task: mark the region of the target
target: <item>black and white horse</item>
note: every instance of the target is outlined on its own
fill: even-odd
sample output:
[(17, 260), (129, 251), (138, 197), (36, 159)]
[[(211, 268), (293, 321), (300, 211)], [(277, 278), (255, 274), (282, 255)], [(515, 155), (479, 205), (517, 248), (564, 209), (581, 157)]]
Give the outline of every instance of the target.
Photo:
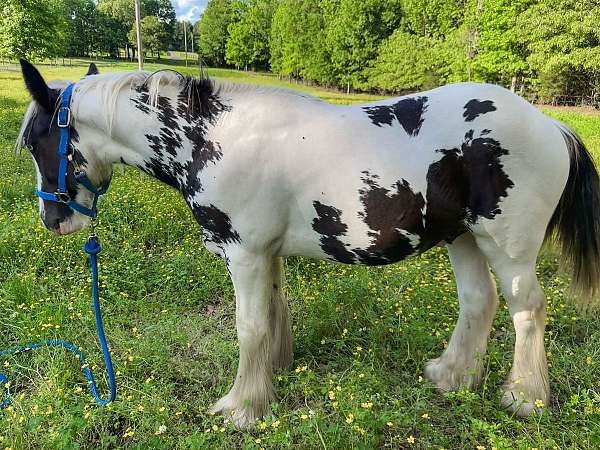
[[(490, 268), (495, 272), (512, 316), (516, 333), (514, 363), (504, 389), (503, 405), (526, 416), (548, 402), (549, 388), (544, 340), (545, 299), (535, 274), (536, 257), (546, 237), (557, 231), (566, 258), (574, 264), (574, 284), (584, 296), (596, 293), (599, 278), (599, 181), (593, 162), (579, 138), (565, 126), (549, 118), (521, 98), (498, 86), (471, 83), (455, 84), (417, 94), (359, 106), (337, 106), (289, 90), (228, 84), (166, 72), (90, 74), (75, 84), (72, 100), (71, 157), (97, 186), (109, 181), (115, 162), (134, 166), (180, 191), (203, 229), (205, 247), (226, 260), (235, 289), (240, 361), (232, 390), (215, 404), (213, 411), (229, 414), (234, 423), (245, 428), (267, 412), (275, 396), (272, 373), (292, 361), (292, 337), (283, 285), (282, 256), (299, 255), (349, 264), (377, 265), (394, 263), (438, 245), (446, 245), (455, 274), (460, 301), (459, 319), (446, 351), (426, 365), (425, 376), (444, 391), (473, 386), (480, 380), (486, 344), (499, 299)], [(54, 117), (65, 83), (47, 85), (34, 66), (22, 60), (24, 80), (33, 99), (23, 122), (18, 144), (30, 148), (38, 174), (38, 190), (56, 191), (58, 131)], [(72, 233), (86, 226), (88, 219), (63, 204), (40, 200), (40, 214), (47, 228), (58, 234)], [(73, 180), (73, 164), (69, 164), (68, 186), (71, 197), (85, 205), (92, 195)]]

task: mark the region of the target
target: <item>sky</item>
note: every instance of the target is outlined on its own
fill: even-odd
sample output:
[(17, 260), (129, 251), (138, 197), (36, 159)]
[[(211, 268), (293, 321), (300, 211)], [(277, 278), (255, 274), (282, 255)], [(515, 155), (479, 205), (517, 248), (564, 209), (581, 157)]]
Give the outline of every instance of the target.
[(177, 20), (186, 20), (195, 23), (199, 19), (200, 15), (206, 7), (208, 0), (172, 0), (172, 3), (175, 9), (177, 16)]

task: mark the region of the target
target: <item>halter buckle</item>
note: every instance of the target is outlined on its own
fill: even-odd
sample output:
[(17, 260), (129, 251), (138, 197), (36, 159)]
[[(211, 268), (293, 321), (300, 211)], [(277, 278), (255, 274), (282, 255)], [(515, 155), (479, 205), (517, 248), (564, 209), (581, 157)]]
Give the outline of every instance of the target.
[(69, 127), (71, 119), (71, 112), (70, 107), (66, 106), (63, 106), (59, 108), (57, 115), (57, 126), (60, 128), (65, 128)]
[(57, 202), (66, 204), (70, 202), (72, 200), (71, 199), (70, 195), (66, 192), (59, 192), (58, 190), (55, 194)]

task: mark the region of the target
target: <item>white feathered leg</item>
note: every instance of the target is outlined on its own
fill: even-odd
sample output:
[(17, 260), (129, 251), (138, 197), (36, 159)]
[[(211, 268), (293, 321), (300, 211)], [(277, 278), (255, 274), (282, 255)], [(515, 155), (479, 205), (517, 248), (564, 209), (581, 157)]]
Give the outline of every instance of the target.
[(539, 412), (549, 401), (549, 386), (546, 355), (544, 343), (544, 338), (546, 315), (545, 297), (537, 279), (535, 271), (535, 261), (523, 265), (508, 261), (501, 261), (493, 265), (498, 276), (503, 294), (507, 301), (514, 326), (516, 335), (513, 364), (511, 371), (506, 383), (501, 404), (521, 416), (527, 416), (534, 412)]
[(273, 285), (273, 258), (263, 255), (257, 255), (236, 249), (238, 251), (227, 251), (230, 260), (229, 267), (236, 294), (236, 322), (240, 351), (239, 364), (236, 379), (229, 393), (218, 401), (210, 411), (214, 413), (222, 413), (227, 416), (240, 428), (251, 428), (257, 419), (270, 412), (270, 404), (276, 399), (272, 381), (271, 338), (271, 328), (269, 322), (269, 310)]
[[(546, 354), (544, 344), (544, 337), (546, 314), (545, 297), (537, 279), (535, 268), (536, 258), (543, 239), (545, 228), (545, 222), (538, 223), (524, 220), (523, 224), (529, 225), (527, 230), (518, 235), (518, 239), (498, 239), (498, 231), (491, 236), (477, 236), (477, 243), (484, 253), (498, 278), (503, 295), (507, 302), (516, 334), (513, 365), (505, 386), (501, 404), (521, 416), (527, 416), (542, 409), (549, 401), (549, 387)], [(515, 242), (509, 252), (498, 246), (498, 242)]]
[(456, 239), (452, 244), (447, 246), (457, 284), (460, 308), (458, 320), (447, 348), (441, 357), (432, 360), (426, 365), (425, 372), (426, 377), (444, 391), (455, 390), (461, 387), (471, 388), (479, 382), (482, 371), (482, 359), (485, 354), (492, 321), (496, 312), (498, 301), (497, 290), (485, 258), (477, 246), (473, 237), (470, 233), (466, 233)]

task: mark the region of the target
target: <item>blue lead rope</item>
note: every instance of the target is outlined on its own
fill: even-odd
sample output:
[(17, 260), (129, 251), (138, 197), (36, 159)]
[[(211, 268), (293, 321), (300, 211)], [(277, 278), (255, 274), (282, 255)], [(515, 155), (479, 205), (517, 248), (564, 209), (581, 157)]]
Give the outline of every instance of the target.
[[(115, 376), (110, 353), (106, 339), (99, 300), (98, 275), (97, 255), (102, 249), (97, 237), (93, 236), (89, 238), (84, 246), (84, 250), (88, 255), (92, 280), (92, 287), (93, 307), (95, 315), (97, 331), (103, 353), (110, 390), (110, 394), (107, 400), (101, 399), (98, 393), (97, 386), (92, 373), (85, 361), (85, 355), (74, 345), (65, 341), (56, 341), (50, 340), (30, 345), (17, 347), (0, 352), (0, 358), (44, 347), (62, 347), (72, 352), (78, 356), (81, 367), (89, 382), (89, 388), (96, 402), (102, 406), (105, 406), (115, 400), (117, 392)], [(11, 391), (8, 377), (4, 374), (0, 373), (0, 391), (5, 388), (4, 400), (0, 404), (0, 408), (4, 408), (10, 405), (12, 401)]]

